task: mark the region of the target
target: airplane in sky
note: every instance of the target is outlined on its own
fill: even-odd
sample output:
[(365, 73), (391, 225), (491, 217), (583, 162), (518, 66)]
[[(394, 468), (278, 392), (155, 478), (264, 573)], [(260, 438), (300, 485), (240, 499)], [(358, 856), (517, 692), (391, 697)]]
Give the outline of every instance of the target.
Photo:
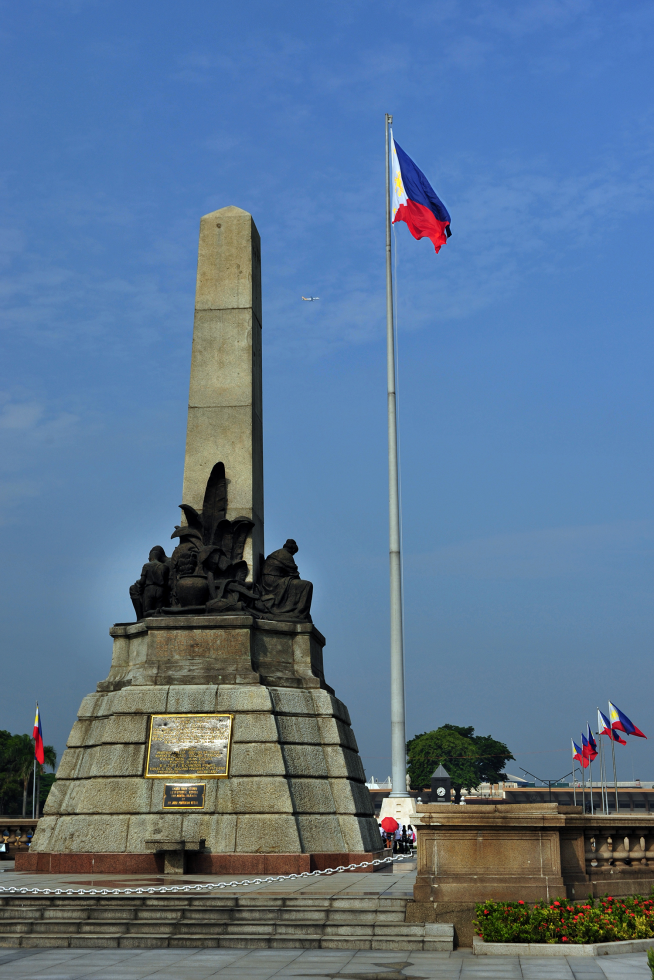
[(301, 297), (303, 301), (312, 301), (319, 300), (319, 297), (307, 297), (303, 296)]

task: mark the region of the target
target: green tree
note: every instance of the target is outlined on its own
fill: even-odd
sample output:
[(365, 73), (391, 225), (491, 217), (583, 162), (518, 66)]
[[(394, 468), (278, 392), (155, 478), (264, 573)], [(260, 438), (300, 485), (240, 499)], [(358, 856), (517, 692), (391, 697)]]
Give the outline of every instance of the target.
[(503, 770), (506, 763), (514, 758), (507, 745), (488, 736), (474, 736), (474, 728), (445, 724), (437, 729), (417, 735), (407, 743), (407, 754), (409, 761), (408, 772), (413, 787), (419, 789), (430, 786), (431, 775), (441, 763), (450, 775), (452, 786), (456, 792), (456, 801), (460, 801), (461, 788), (475, 788), (482, 782), (497, 782), (505, 777)]
[(9, 731), (4, 730), (0, 730), (0, 814), (4, 814), (7, 810), (12, 811), (19, 793), (19, 783), (16, 774), (13, 770), (7, 754), (7, 748), (13, 737)]
[[(6, 757), (11, 770), (22, 783), (22, 817), (26, 816), (29, 783), (34, 771), (35, 743), (31, 736), (25, 734), (12, 736), (6, 746)], [(52, 746), (44, 746), (45, 765), (49, 766), (54, 770), (56, 763), (56, 752)], [(36, 769), (38, 775), (44, 773), (43, 766), (37, 762)]]

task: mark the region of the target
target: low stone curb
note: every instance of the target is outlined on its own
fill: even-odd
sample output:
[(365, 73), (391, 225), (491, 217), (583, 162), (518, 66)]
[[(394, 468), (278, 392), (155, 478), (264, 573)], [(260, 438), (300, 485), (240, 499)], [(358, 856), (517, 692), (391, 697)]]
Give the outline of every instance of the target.
[(560, 956), (572, 957), (581, 956), (600, 956), (643, 952), (654, 946), (654, 938), (589, 944), (517, 943), (487, 943), (476, 935), (473, 939), (473, 954), (478, 955), (523, 956), (539, 956), (543, 957)]

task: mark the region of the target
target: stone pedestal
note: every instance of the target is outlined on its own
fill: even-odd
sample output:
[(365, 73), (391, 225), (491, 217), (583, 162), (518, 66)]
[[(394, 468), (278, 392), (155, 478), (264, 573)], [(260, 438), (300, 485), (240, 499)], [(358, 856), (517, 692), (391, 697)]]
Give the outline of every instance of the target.
[[(19, 869), (58, 872), (156, 873), (164, 871), (164, 849), (153, 849), (153, 841), (205, 841), (201, 850), (185, 852), (187, 871), (223, 873), (285, 873), (334, 867), (380, 855), (380, 838), (348, 711), (324, 680), (322, 662), (323, 637), (313, 625), (257, 621), (247, 616), (156, 617), (113, 628), (114, 652), (110, 676), (83, 700), (29, 854), (21, 855)], [(201, 811), (163, 812), (163, 780), (143, 776), (150, 716), (154, 714), (217, 713), (234, 714), (229, 778), (206, 779), (205, 808)]]
[(414, 797), (396, 798), (390, 797), (383, 798), (380, 814), (380, 821), (386, 817), (391, 817), (395, 819), (401, 827), (411, 825), (415, 827), (419, 821), (419, 817), (416, 808), (416, 803)]

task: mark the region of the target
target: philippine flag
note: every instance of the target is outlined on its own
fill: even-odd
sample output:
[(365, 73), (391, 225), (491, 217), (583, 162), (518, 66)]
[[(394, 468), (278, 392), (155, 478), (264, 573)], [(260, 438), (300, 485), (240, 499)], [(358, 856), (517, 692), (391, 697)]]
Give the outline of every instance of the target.
[(581, 737), (582, 741), (582, 753), (587, 760), (591, 763), (595, 758), (589, 745), (588, 740), (584, 734), (582, 733)]
[(582, 750), (571, 738), (572, 748), (572, 756), (573, 760), (577, 760), (584, 769), (589, 766), (589, 762), (588, 758), (584, 755)]
[(44, 764), (44, 747), (39, 707), (37, 702), (33, 733), (33, 737), (35, 742), (35, 758), (40, 764)]
[(627, 716), (616, 707), (613, 703), (609, 702), (609, 717), (611, 721), (611, 726), (613, 730), (618, 730), (630, 735), (647, 738), (631, 721)]
[(431, 240), (437, 253), (451, 235), (450, 222), (450, 215), (422, 172), (394, 140), (391, 132), (392, 158), (392, 223), (404, 221), (415, 239), (427, 237)]
[(623, 745), (627, 744), (626, 740), (621, 738), (617, 730), (611, 728), (608, 718), (598, 709), (598, 729), (600, 735), (604, 734), (608, 736), (613, 740)]

